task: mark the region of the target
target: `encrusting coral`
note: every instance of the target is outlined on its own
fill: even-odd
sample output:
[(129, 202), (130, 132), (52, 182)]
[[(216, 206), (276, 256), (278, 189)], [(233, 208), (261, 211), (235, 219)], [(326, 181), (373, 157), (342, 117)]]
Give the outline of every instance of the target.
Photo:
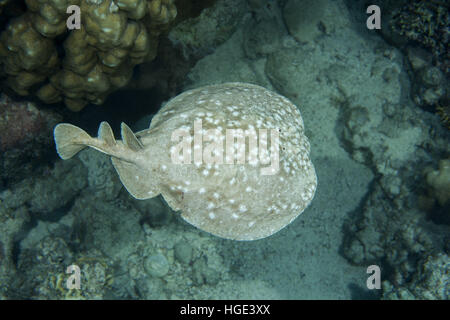
[[(133, 66), (155, 58), (159, 35), (176, 18), (177, 10), (173, 0), (25, 0), (28, 10), (20, 16), (10, 20), (7, 27), (0, 36), (0, 77), (5, 78), (8, 86), (20, 95), (36, 94), (44, 103), (53, 103), (63, 101), (68, 108), (74, 111), (79, 111), (88, 103), (101, 104), (109, 93), (127, 84), (132, 74)], [(79, 6), (81, 14), (81, 29), (68, 30), (66, 23), (69, 16), (66, 11), (71, 4)]]
[(448, 31), (449, 17), (448, 13), (449, 5), (444, 1), (435, 0), (437, 1), (410, 1), (397, 12), (394, 15), (391, 27), (398, 33), (428, 49), (432, 52), (438, 64), (444, 72), (449, 73), (449, 67), (448, 62), (450, 58), (448, 48)]
[(414, 0), (412, 1), (395, 1), (397, 8), (393, 9), (389, 25), (384, 31), (391, 30), (385, 33), (389, 34), (388, 38), (399, 47), (406, 47), (408, 51), (408, 56), (414, 73), (412, 91), (415, 103), (421, 106), (432, 107), (441, 117), (444, 125), (449, 129), (449, 95), (447, 83), (450, 72), (450, 54), (448, 36), (449, 16), (448, 12), (450, 7), (448, 1), (435, 0), (427, 1)]
[(17, 181), (29, 176), (36, 171), (36, 165), (48, 156), (50, 147), (53, 143), (50, 133), (54, 125), (62, 120), (62, 117), (55, 112), (47, 109), (38, 109), (34, 103), (14, 100), (4, 94), (0, 94), (0, 130), (1, 134), (0, 141), (0, 181)]
[(441, 118), (443, 123), (445, 124), (448, 129), (450, 129), (450, 105), (445, 105), (447, 106), (437, 106), (436, 109)]

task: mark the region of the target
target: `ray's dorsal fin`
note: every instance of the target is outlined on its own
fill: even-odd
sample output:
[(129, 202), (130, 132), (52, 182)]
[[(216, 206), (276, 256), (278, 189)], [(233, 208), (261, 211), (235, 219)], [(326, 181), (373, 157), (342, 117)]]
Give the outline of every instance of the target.
[(132, 150), (134, 151), (138, 151), (143, 148), (143, 146), (136, 136), (132, 131), (126, 124), (122, 122), (121, 125), (121, 134), (123, 143)]
[(115, 140), (113, 132), (111, 127), (107, 122), (103, 121), (100, 125), (99, 127), (98, 134), (98, 138), (105, 142), (108, 146), (112, 146), (116, 144), (116, 140)]

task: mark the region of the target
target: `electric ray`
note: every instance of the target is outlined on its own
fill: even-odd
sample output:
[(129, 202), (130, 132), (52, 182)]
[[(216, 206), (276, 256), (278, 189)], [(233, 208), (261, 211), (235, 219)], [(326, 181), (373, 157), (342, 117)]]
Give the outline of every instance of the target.
[(317, 181), (315, 170), (309, 156), (310, 146), (304, 131), (303, 120), (297, 107), (284, 97), (257, 85), (242, 83), (227, 83), (202, 87), (187, 91), (173, 98), (154, 116), (148, 129), (135, 133), (125, 124), (120, 125), (122, 140), (115, 140), (111, 127), (105, 122), (101, 123), (97, 138), (93, 138), (80, 128), (66, 123), (58, 124), (53, 131), (58, 153), (62, 159), (68, 159), (87, 146), (91, 147), (109, 155), (122, 183), (131, 195), (137, 199), (148, 199), (161, 194), (169, 206), (176, 211), (180, 210), (183, 218), (192, 225), (219, 237), (237, 240), (255, 240), (269, 236), (291, 223), (307, 207), (314, 197)]

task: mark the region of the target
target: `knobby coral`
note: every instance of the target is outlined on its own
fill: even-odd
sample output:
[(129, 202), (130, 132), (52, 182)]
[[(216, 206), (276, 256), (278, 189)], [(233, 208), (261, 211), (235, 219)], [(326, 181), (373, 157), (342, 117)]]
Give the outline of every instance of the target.
[[(132, 74), (133, 66), (155, 58), (159, 35), (176, 18), (177, 10), (173, 0), (25, 0), (27, 11), (9, 21), (5, 30), (0, 34), (0, 78), (4, 78), (6, 85), (20, 95), (35, 95), (47, 104), (63, 101), (68, 108), (74, 111), (79, 111), (88, 103), (101, 104), (109, 93), (127, 84)], [(81, 29), (68, 30), (66, 23), (69, 16), (66, 11), (71, 4), (79, 6), (81, 14)]]

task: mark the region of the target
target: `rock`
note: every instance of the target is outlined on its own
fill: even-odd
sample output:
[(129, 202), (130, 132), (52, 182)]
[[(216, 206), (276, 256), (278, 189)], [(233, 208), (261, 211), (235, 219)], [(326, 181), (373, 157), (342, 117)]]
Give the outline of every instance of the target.
[(325, 0), (289, 0), (284, 7), (283, 13), (286, 24), (289, 31), (294, 38), (301, 43), (314, 41), (319, 36), (323, 34), (330, 34), (334, 32), (338, 29), (342, 28), (348, 24), (348, 20), (340, 9), (340, 3), (336, 2), (332, 2)]
[(249, 25), (248, 29), (252, 32), (247, 32), (245, 37), (243, 46), (246, 54), (249, 58), (254, 59), (261, 57), (276, 51), (281, 46), (281, 42), (284, 35), (284, 33), (275, 20), (264, 20), (259, 22), (255, 22)]
[(88, 170), (88, 183), (93, 192), (100, 198), (111, 200), (116, 199), (122, 187), (118, 177), (114, 174), (114, 170), (110, 158), (101, 153), (95, 152), (89, 149), (80, 153), (80, 159)]
[(427, 65), (428, 65), (428, 61), (431, 61), (432, 57), (430, 53), (429, 53), (425, 50), (421, 48), (415, 47), (408, 47), (407, 50), (407, 56), (413, 70), (413, 71), (417, 72), (418, 71)]
[(211, 268), (207, 265), (205, 257), (201, 257), (194, 262), (193, 267), (193, 278), (194, 282), (198, 285), (206, 284), (211, 285), (215, 285), (219, 282), (220, 278), (220, 273), (217, 271)]
[(391, 300), (404, 299), (435, 300), (448, 300), (450, 293), (449, 286), (450, 260), (449, 256), (440, 252), (439, 254), (431, 255), (420, 261), (420, 265), (409, 281), (405, 284), (397, 287), (388, 281), (384, 281), (382, 286), (383, 292), (383, 299)]
[(164, 203), (162, 197), (158, 197), (154, 198), (141, 201), (137, 201), (133, 202), (133, 206), (143, 215), (142, 222), (147, 224), (153, 228), (160, 227), (168, 224), (173, 216), (171, 209), (166, 205)]
[(429, 68), (424, 68), (420, 74), (420, 79), (423, 84), (427, 87), (434, 87), (440, 85), (444, 78), (443, 73), (436, 67), (427, 67)]
[(31, 210), (35, 213), (39, 213), (42, 218), (45, 215), (50, 214), (55, 210), (65, 206), (77, 196), (86, 186), (86, 170), (79, 161), (74, 161), (70, 164), (63, 163), (62, 161), (57, 161), (54, 167), (49, 173), (49, 175), (41, 179), (37, 179), (31, 190), (32, 197), (30, 201)]
[(144, 267), (145, 267), (146, 272), (150, 275), (154, 277), (164, 277), (168, 272), (170, 267), (169, 263), (167, 259), (163, 254), (159, 253), (152, 255), (146, 259)]
[(240, 0), (219, 0), (211, 7), (204, 9), (198, 17), (188, 19), (183, 21), (174, 27), (169, 33), (168, 38), (175, 46), (180, 47), (183, 53), (186, 58), (193, 57), (202, 57), (214, 51), (215, 48), (227, 40), (235, 31), (245, 11), (245, 2)]
[(193, 248), (190, 244), (183, 241), (181, 241), (176, 244), (174, 249), (175, 253), (175, 258), (179, 261), (184, 264), (188, 264), (191, 262), (193, 254)]
[(440, 205), (443, 206), (450, 202), (450, 159), (442, 159), (439, 163), (439, 170), (426, 170), (426, 181), (429, 187), (431, 192), (437, 200)]

